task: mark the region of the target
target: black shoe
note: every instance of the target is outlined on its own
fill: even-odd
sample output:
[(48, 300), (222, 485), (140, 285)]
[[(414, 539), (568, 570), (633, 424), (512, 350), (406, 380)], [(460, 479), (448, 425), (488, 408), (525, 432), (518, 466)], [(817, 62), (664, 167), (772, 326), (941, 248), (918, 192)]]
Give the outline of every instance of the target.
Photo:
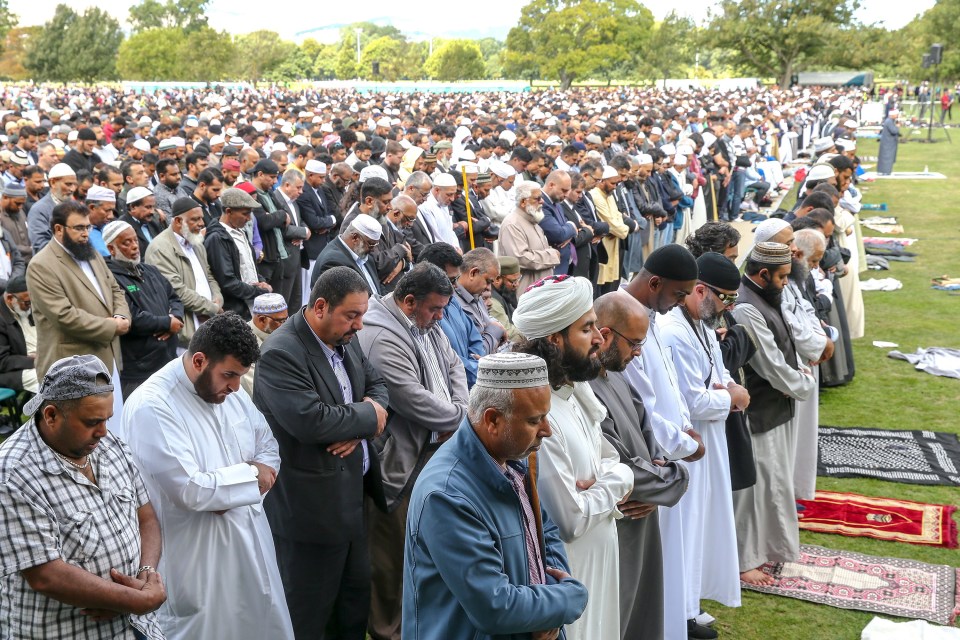
[(688, 635), (688, 639), (705, 640), (709, 640), (718, 638), (718, 633), (714, 630), (708, 627), (698, 624), (694, 618), (687, 621)]

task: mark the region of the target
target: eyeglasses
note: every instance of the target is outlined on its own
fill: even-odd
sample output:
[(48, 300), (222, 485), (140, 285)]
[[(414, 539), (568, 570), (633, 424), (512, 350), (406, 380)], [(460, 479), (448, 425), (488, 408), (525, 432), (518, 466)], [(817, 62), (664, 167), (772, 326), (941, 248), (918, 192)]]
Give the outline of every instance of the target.
[(738, 292), (730, 293), (724, 293), (705, 283), (701, 283), (705, 285), (704, 286), (715, 294), (725, 306), (729, 306), (735, 304), (738, 298)]
[(448, 276), (451, 283), (454, 287), (456, 287), (460, 278), (460, 274), (459, 274), (455, 276)]
[(94, 227), (90, 223), (85, 225), (65, 225), (65, 227), (79, 233), (88, 232)]
[(646, 341), (646, 338), (639, 340), (632, 340), (621, 333), (612, 327), (608, 327), (612, 332), (626, 341), (630, 347), (632, 352), (639, 352), (642, 348)]

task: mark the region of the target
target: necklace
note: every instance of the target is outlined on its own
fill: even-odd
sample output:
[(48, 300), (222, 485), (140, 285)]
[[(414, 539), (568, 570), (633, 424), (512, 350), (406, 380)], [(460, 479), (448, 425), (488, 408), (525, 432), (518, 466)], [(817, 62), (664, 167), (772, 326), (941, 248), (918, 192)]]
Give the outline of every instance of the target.
[(82, 465), (74, 462), (72, 460), (58, 452), (54, 451), (57, 456), (66, 462), (79, 470), (83, 470), (89, 467), (90, 463), (90, 457), (86, 455), (86, 461)]

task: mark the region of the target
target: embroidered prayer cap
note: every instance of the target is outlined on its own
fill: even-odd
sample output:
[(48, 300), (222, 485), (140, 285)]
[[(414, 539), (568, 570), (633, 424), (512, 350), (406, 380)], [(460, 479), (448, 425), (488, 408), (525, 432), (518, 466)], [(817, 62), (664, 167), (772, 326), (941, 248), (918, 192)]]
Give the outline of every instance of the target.
[(26, 404), (23, 411), (25, 415), (32, 416), (45, 401), (57, 401), (78, 399), (94, 395), (109, 393), (114, 391), (109, 370), (100, 359), (92, 355), (76, 355), (58, 360), (49, 368), (40, 385), (39, 393)]
[(605, 180), (619, 177), (619, 172), (613, 166), (608, 165), (604, 167), (602, 175), (601, 180)]
[(546, 362), (538, 356), (529, 354), (510, 352), (503, 352), (484, 356), (479, 360), (477, 378), (474, 386), (493, 389), (519, 389), (540, 387), (549, 385), (549, 380)]
[(116, 193), (111, 189), (97, 185), (92, 185), (88, 190), (85, 199), (86, 201), (105, 202), (116, 202)]
[(792, 255), (788, 246), (782, 243), (768, 242), (760, 242), (755, 245), (750, 254), (749, 259), (764, 265), (777, 266), (791, 263), (792, 259)]
[(64, 163), (58, 163), (52, 167), (48, 175), (48, 179), (55, 179), (67, 177), (76, 177), (75, 171), (68, 165)]
[(587, 278), (560, 275), (543, 278), (527, 288), (521, 297), (514, 313), (513, 323), (524, 336), (529, 339), (541, 338), (563, 330), (570, 326), (593, 307), (593, 286)]
[(652, 251), (642, 266), (648, 272), (664, 279), (685, 282), (697, 279), (698, 275), (697, 263), (692, 253), (683, 246), (676, 244), (669, 244)]
[(24, 184), (17, 182), (9, 182), (3, 187), (2, 194), (4, 197), (11, 198), (22, 198), (26, 197), (26, 190)]
[(266, 293), (258, 296), (254, 299), (253, 305), (251, 310), (253, 314), (269, 314), (278, 313), (287, 309), (288, 306), (286, 301), (280, 293)]
[(791, 226), (789, 222), (787, 222), (781, 218), (769, 218), (759, 224), (755, 229), (755, 243), (768, 242), (782, 230)]
[(19, 150), (14, 150), (10, 157), (9, 161), (14, 164), (21, 166), (27, 166), (30, 164), (30, 160), (28, 156), (23, 152)]
[(490, 173), (486, 172), (480, 172), (477, 176), (476, 180), (476, 184), (480, 185), (481, 184), (485, 184), (491, 182), (491, 178)]
[(833, 138), (829, 137), (823, 137), (814, 141), (814, 151), (817, 153), (822, 153), (835, 146)]
[(813, 181), (817, 181), (828, 180), (836, 175), (835, 170), (832, 165), (826, 164), (817, 164), (812, 167), (806, 179), (806, 183)]
[(735, 263), (721, 253), (708, 252), (701, 255), (697, 260), (700, 281), (715, 288), (726, 291), (735, 291), (739, 288), (740, 280), (740, 273)]
[(149, 196), (154, 195), (150, 189), (146, 187), (135, 187), (129, 190), (126, 197), (127, 206), (133, 204)]
[(456, 187), (457, 185), (456, 181), (453, 175), (446, 173), (440, 173), (435, 179), (433, 183), (435, 187)]
[(108, 245), (127, 229), (132, 229), (132, 226), (128, 223), (122, 220), (114, 220), (107, 224), (102, 231), (102, 236), (104, 243)]

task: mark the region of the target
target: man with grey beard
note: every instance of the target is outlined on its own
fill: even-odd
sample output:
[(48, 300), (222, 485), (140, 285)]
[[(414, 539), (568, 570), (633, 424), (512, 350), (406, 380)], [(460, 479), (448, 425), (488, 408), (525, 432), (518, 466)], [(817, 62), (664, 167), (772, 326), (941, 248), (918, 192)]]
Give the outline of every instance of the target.
[(731, 411), (744, 411), (750, 403), (750, 396), (746, 389), (734, 381), (724, 366), (716, 332), (724, 312), (736, 303), (741, 277), (736, 265), (722, 254), (709, 252), (697, 258), (698, 280), (691, 293), (663, 317), (662, 336), (677, 376), (678, 389), (687, 406), (693, 428), (702, 438), (707, 453), (698, 464), (689, 465), (689, 488), (680, 502), (684, 563), (688, 577), (686, 581), (686, 610), (689, 638), (717, 637), (716, 632), (709, 632), (700, 626), (708, 619), (701, 615), (700, 600), (709, 599), (730, 607), (740, 606), (740, 586), (730, 472), (726, 436), (726, 418)]
[(131, 331), (123, 336), (120, 341), (124, 364), (120, 374), (121, 387), (124, 400), (148, 378), (177, 356), (177, 335), (183, 328), (184, 306), (169, 283), (155, 266), (141, 263), (138, 237), (132, 226), (126, 221), (118, 220), (107, 224), (103, 231), (103, 237), (111, 256), (107, 264), (124, 293), (131, 315)]
[(204, 321), (220, 312), (223, 300), (219, 286), (209, 266), (201, 232), (204, 227), (203, 210), (195, 199), (184, 197), (173, 201), (170, 226), (154, 238), (144, 256), (144, 262), (154, 266), (167, 279), (184, 306), (184, 328), (178, 333), (179, 346), (185, 349), (198, 326)]

